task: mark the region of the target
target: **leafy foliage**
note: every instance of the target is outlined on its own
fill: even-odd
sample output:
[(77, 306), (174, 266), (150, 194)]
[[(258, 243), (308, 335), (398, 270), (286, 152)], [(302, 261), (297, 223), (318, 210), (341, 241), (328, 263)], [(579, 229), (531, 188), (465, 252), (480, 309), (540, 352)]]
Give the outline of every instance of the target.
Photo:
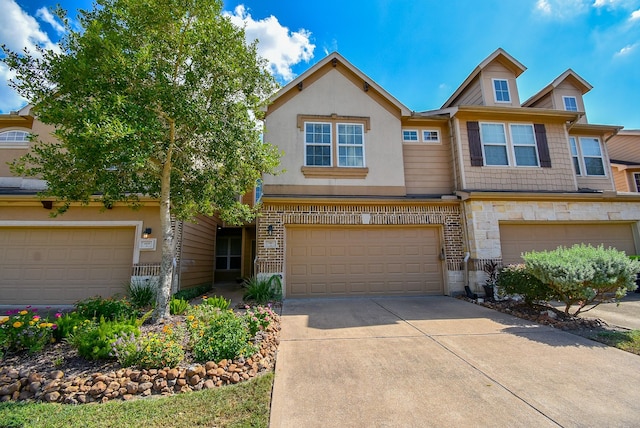
[(150, 282), (129, 282), (126, 287), (130, 302), (134, 308), (138, 309), (151, 307), (155, 301), (156, 295), (156, 287), (154, 283)]
[(50, 322), (47, 318), (43, 318), (37, 314), (36, 310), (28, 308), (10, 311), (4, 316), (0, 316), (0, 355), (7, 351), (21, 351), (26, 350), (32, 353), (39, 351), (51, 340), (53, 332), (58, 326)]
[(203, 285), (181, 290), (175, 293), (173, 297), (180, 299), (190, 300), (201, 295), (205, 293), (211, 289), (211, 284), (203, 284)]
[(592, 308), (609, 299), (612, 294), (618, 299), (637, 288), (635, 283), (636, 275), (640, 270), (640, 262), (628, 258), (625, 253), (611, 248), (606, 249), (602, 246), (594, 247), (590, 245), (578, 244), (569, 248), (560, 247), (552, 251), (532, 252), (523, 254), (527, 271), (544, 283), (548, 285), (556, 296), (565, 304), (565, 313), (569, 313), (571, 306), (577, 304), (578, 308), (572, 315), (577, 315), (588, 305), (593, 305)]
[(112, 344), (112, 353), (123, 367), (129, 367), (134, 366), (145, 369), (154, 368), (175, 367), (183, 360), (185, 355), (184, 350), (181, 344), (179, 335), (175, 335), (171, 326), (166, 325), (163, 330), (163, 334), (149, 333), (138, 337), (132, 333), (118, 337)]
[(263, 306), (253, 307), (245, 306), (246, 311), (244, 316), (244, 320), (247, 326), (250, 336), (253, 337), (260, 331), (265, 330), (271, 323), (274, 319), (275, 314), (272, 310), (270, 306), (265, 307)]
[(202, 328), (202, 333), (193, 346), (193, 353), (196, 360), (201, 362), (212, 361), (219, 361), (223, 359), (233, 359), (240, 356), (247, 355), (252, 355), (258, 350), (249, 342), (251, 338), (242, 319), (238, 317), (231, 311), (226, 311), (219, 314), (211, 323)]
[(83, 357), (91, 360), (104, 359), (108, 359), (112, 357), (112, 345), (119, 336), (132, 334), (135, 336), (139, 335), (139, 329), (135, 324), (135, 320), (125, 321), (109, 321), (102, 317), (98, 322), (86, 320), (83, 324), (75, 328), (73, 332), (69, 337), (70, 343), (78, 350), (78, 354)]
[(231, 303), (231, 299), (227, 300), (222, 296), (215, 296), (211, 297), (203, 296), (202, 300), (202, 304), (204, 305), (216, 307), (223, 311), (229, 309)]
[(159, 199), (162, 236), (161, 285), (157, 296), (156, 319), (168, 316), (171, 285), (171, 265), (175, 251), (171, 219), (190, 220), (198, 214), (217, 214), (229, 224), (238, 224), (255, 216), (255, 210), (241, 203), (236, 196), (253, 187), (263, 172), (275, 172), (280, 155), (273, 146), (263, 143), (255, 120), (268, 96), (274, 92), (275, 82), (256, 52), (256, 44), (246, 46), (243, 30), (234, 26), (229, 18), (222, 14), (222, 1), (134, 0), (97, 0), (92, 10), (78, 12), (79, 30), (67, 20), (62, 9), (57, 12), (66, 27), (61, 43), (61, 51), (14, 52), (3, 46), (3, 61), (16, 75), (11, 86), (34, 105), (34, 111), (43, 123), (55, 125), (56, 143), (38, 142), (29, 153), (12, 164), (12, 171), (19, 176), (38, 177), (48, 182), (48, 188), (42, 195), (56, 200), (56, 214), (67, 211), (72, 202), (88, 203), (95, 199), (108, 207), (119, 201), (138, 208), (143, 202), (141, 196)]
[(501, 269), (498, 275), (496, 284), (499, 288), (501, 293), (509, 295), (519, 295), (523, 297), (526, 303), (531, 304), (538, 302), (551, 300), (554, 297), (552, 289), (527, 271), (524, 264), (509, 265)]
[(69, 312), (71, 313), (60, 314), (56, 321), (57, 327), (53, 332), (53, 336), (56, 341), (60, 341), (66, 338), (68, 338), (75, 328), (83, 324), (87, 319), (86, 317), (82, 315), (77, 312)]
[(282, 290), (281, 279), (279, 275), (273, 275), (268, 278), (255, 276), (245, 281), (243, 285), (246, 289), (242, 299), (252, 301), (258, 304), (262, 305), (266, 304), (270, 301), (282, 300)]
[(102, 318), (113, 321), (118, 320), (125, 320), (137, 317), (138, 312), (126, 299), (104, 298), (97, 296), (98, 297), (89, 298), (79, 302), (75, 306), (78, 315), (87, 319), (98, 319)]
[(187, 300), (173, 297), (170, 301), (170, 314), (175, 315), (181, 315), (185, 313), (189, 306), (189, 302)]

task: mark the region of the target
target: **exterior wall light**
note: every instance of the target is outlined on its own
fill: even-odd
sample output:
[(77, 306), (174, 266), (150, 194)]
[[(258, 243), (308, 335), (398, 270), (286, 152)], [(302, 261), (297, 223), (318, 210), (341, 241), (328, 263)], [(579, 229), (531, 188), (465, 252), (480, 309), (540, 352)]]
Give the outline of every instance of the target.
[(272, 224), (270, 224), (269, 226), (268, 224), (267, 231), (269, 236), (272, 236), (273, 234), (273, 230), (274, 228)]
[(152, 232), (152, 228), (145, 228), (142, 235), (142, 238), (145, 239), (149, 238)]

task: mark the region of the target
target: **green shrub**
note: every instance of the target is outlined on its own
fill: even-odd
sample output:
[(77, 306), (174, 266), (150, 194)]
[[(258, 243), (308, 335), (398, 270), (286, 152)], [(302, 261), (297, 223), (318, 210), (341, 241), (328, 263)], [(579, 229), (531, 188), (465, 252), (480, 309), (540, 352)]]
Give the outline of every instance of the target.
[(89, 360), (108, 359), (112, 357), (112, 345), (118, 337), (125, 335), (139, 335), (139, 331), (134, 318), (127, 321), (110, 321), (101, 316), (99, 322), (86, 320), (83, 324), (75, 328), (73, 332), (69, 337), (69, 341), (78, 351), (79, 355)]
[(43, 318), (37, 314), (35, 309), (28, 308), (9, 311), (5, 316), (0, 316), (0, 351), (3, 355), (6, 351), (21, 351), (25, 350), (31, 353), (40, 351), (45, 345), (51, 341), (53, 332), (57, 328), (56, 324), (49, 322), (48, 318)]
[(112, 344), (112, 353), (123, 367), (128, 367), (135, 366), (142, 369), (160, 368), (169, 367), (175, 367), (184, 359), (185, 353), (178, 336), (174, 335), (170, 326), (166, 325), (163, 329), (163, 336), (155, 333), (150, 333), (137, 337), (133, 333), (121, 335)]
[(532, 252), (523, 254), (527, 271), (551, 288), (558, 299), (565, 303), (565, 313), (569, 314), (571, 306), (578, 304), (578, 308), (572, 315), (577, 315), (588, 305), (592, 305), (588, 310), (609, 299), (613, 294), (617, 300), (625, 295), (629, 291), (633, 291), (637, 287), (635, 283), (636, 275), (640, 270), (640, 262), (628, 258), (625, 253), (612, 248), (606, 249), (602, 246), (594, 247), (590, 245), (578, 244), (570, 248), (560, 247), (552, 251)]
[(553, 290), (533, 275), (527, 272), (524, 264), (509, 265), (501, 269), (498, 275), (496, 284), (499, 288), (501, 293), (509, 295), (518, 295), (522, 296), (527, 304), (531, 304), (538, 302), (547, 301), (553, 299)]
[(245, 306), (246, 312), (243, 318), (246, 324), (250, 336), (253, 337), (260, 331), (265, 330), (275, 318), (275, 313), (271, 310), (270, 306), (266, 307), (261, 306), (253, 307)]
[(229, 309), (231, 303), (231, 299), (227, 300), (221, 296), (215, 296), (211, 297), (203, 296), (202, 300), (202, 304), (209, 306), (216, 307), (223, 311)]
[(218, 307), (205, 305), (195, 305), (188, 308), (186, 312), (187, 316), (186, 317), (187, 325), (190, 322), (197, 321), (197, 323), (204, 325), (210, 324), (213, 320), (220, 316), (222, 312)]
[(127, 292), (132, 306), (137, 309), (151, 307), (155, 304), (156, 294), (156, 288), (154, 283), (150, 282), (142, 282), (131, 282), (126, 285)]
[(81, 325), (81, 324), (88, 319), (76, 312), (70, 312), (72, 313), (59, 314), (61, 313), (56, 314), (57, 318), (56, 320), (57, 328), (53, 331), (53, 336), (56, 341), (60, 341), (70, 336), (70, 335), (74, 330), (74, 328)]
[(281, 279), (279, 275), (273, 275), (268, 278), (255, 276), (249, 279), (245, 280), (244, 284), (243, 284), (246, 290), (243, 296), (243, 300), (255, 301), (258, 305), (266, 304), (270, 301), (281, 300), (282, 296), (282, 290)]
[(79, 302), (75, 305), (77, 313), (88, 319), (99, 319), (102, 317), (108, 320), (125, 320), (137, 317), (139, 312), (125, 299), (105, 298), (98, 296), (97, 297), (89, 298)]
[(180, 298), (176, 298), (174, 297), (176, 296), (172, 297), (169, 303), (170, 313), (173, 315), (182, 315), (187, 310), (189, 306), (189, 302), (187, 300)]
[(203, 294), (210, 290), (211, 290), (211, 284), (204, 284), (202, 285), (178, 291), (172, 296), (179, 299), (190, 300)]
[(200, 362), (215, 361), (217, 362), (223, 359), (232, 359), (242, 356), (249, 356), (257, 352), (257, 348), (249, 342), (251, 338), (242, 319), (238, 318), (232, 311), (227, 311), (222, 313), (217, 317), (208, 325), (201, 330), (203, 334), (198, 337), (193, 347), (193, 353), (195, 360)]

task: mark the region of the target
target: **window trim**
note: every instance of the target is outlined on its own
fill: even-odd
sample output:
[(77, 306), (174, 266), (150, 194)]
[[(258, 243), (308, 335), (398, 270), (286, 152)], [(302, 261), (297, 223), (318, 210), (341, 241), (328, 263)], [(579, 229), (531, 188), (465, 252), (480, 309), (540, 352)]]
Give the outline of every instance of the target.
[[(336, 135), (335, 144), (336, 150), (336, 166), (339, 168), (366, 168), (365, 143), (365, 135), (364, 124), (360, 123), (352, 122), (335, 122)], [(362, 165), (353, 166), (345, 165), (340, 165), (340, 147), (361, 147), (362, 151)], [(359, 126), (361, 130), (362, 144), (348, 143), (340, 143), (340, 135), (339, 130), (340, 126)]]
[[(306, 167), (325, 168), (329, 168), (334, 166), (334, 151), (333, 147), (334, 143), (333, 132), (333, 126), (331, 122), (325, 122), (305, 121), (303, 125), (304, 156), (304, 161), (303, 165)], [(307, 165), (307, 151), (309, 146), (317, 146), (324, 147), (329, 146), (329, 159), (330, 161), (329, 165)], [(317, 142), (309, 143), (307, 140), (307, 133), (306, 128), (308, 124), (315, 125), (329, 125), (329, 143), (315, 143)]]
[[(402, 141), (405, 143), (419, 143), (420, 141), (420, 131), (417, 129), (403, 129), (401, 130), (402, 134)], [(416, 139), (414, 140), (405, 138), (405, 132), (410, 132), (415, 133), (415, 135)]]
[[(508, 167), (512, 166), (509, 151), (509, 139), (505, 127), (505, 123), (499, 122), (479, 122), (479, 132), (482, 151), (483, 161), (483, 166), (492, 167)], [(482, 138), (483, 132), (483, 125), (501, 125), (502, 127), (505, 138), (505, 142), (504, 145), (500, 143), (485, 143)], [(487, 155), (485, 149), (485, 145), (496, 146), (504, 146), (507, 160), (507, 165), (497, 164), (495, 165), (491, 164), (487, 164)]]
[[(502, 168), (506, 167), (519, 168), (543, 168), (536, 133), (535, 124), (518, 122), (492, 122), (486, 121), (484, 122), (478, 122), (480, 143), (482, 151), (482, 166)], [(485, 145), (494, 146), (503, 146), (503, 144), (495, 143), (490, 143), (486, 144), (483, 140), (483, 133), (482, 131), (483, 125), (501, 125), (504, 133), (506, 150), (507, 164), (499, 165), (487, 164), (487, 155), (485, 149)], [(533, 138), (533, 145), (536, 156), (537, 165), (517, 165), (516, 147), (531, 147), (531, 145), (514, 144), (513, 138), (512, 125), (521, 126), (527, 126), (531, 127)]]
[[(336, 114), (326, 115), (311, 115), (297, 114), (297, 126), (301, 133), (304, 146), (303, 155), (304, 159), (302, 164), (301, 171), (305, 178), (356, 179), (364, 179), (368, 174), (368, 167), (366, 167), (366, 134), (371, 129), (369, 117), (357, 116), (340, 116)], [(306, 165), (306, 144), (305, 123), (326, 123), (331, 125), (331, 166), (322, 166)], [(338, 124), (343, 124), (350, 125), (357, 124), (362, 126), (363, 134), (363, 167), (338, 166), (338, 141), (337, 137)]]
[[(562, 96), (564, 110), (567, 111), (574, 111), (576, 112), (580, 110), (578, 108), (577, 97), (573, 96)], [(575, 110), (569, 109), (567, 105), (567, 100), (572, 99), (573, 99), (575, 105)]]
[(15, 140), (11, 141), (0, 141), (0, 148), (10, 149), (21, 148), (28, 148), (30, 142), (29, 137), (32, 131), (21, 128), (5, 128), (0, 130), (0, 135), (7, 134), (12, 132), (16, 132), (23, 133), (26, 140), (20, 141)]
[[(508, 79), (496, 78), (492, 78), (492, 87), (494, 98), (494, 102), (498, 103), (507, 104), (511, 104), (512, 102), (512, 97), (511, 97), (509, 81)], [(505, 82), (506, 84), (506, 92), (508, 99), (509, 100), (498, 100), (498, 90), (495, 85), (496, 85), (496, 82)], [(503, 92), (502, 88), (500, 91)]]
[(638, 192), (640, 192), (640, 172), (634, 172), (633, 175), (635, 185), (636, 189), (635, 191)]
[[(579, 175), (576, 171), (576, 175), (585, 178), (608, 178), (607, 169), (607, 162), (605, 162), (605, 153), (601, 139), (599, 137), (591, 136), (569, 136), (569, 141), (571, 145), (571, 139), (575, 140), (576, 144), (578, 163), (579, 164), (581, 173)], [(590, 174), (588, 173), (582, 148), (582, 139), (592, 139), (597, 141), (600, 152), (600, 156), (585, 156), (588, 158), (599, 158), (601, 161), (603, 169), (603, 174)], [(572, 153), (572, 159), (575, 157)]]
[[(440, 130), (438, 129), (423, 129), (421, 132), (422, 141), (427, 144), (439, 144), (441, 143)], [(436, 140), (424, 138), (426, 133), (435, 133), (436, 137)]]

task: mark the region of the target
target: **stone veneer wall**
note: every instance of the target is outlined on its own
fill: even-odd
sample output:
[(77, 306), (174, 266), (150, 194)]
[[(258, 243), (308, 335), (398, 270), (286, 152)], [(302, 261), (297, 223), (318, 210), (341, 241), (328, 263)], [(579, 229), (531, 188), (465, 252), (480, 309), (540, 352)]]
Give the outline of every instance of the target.
[[(441, 225), (444, 233), (444, 243), (450, 290), (453, 282), (459, 282), (461, 276), (451, 271), (461, 271), (464, 254), (464, 244), (462, 220), (458, 203), (452, 204), (400, 204), (396, 205), (378, 204), (332, 204), (324, 202), (312, 203), (270, 203), (268, 201), (263, 204), (257, 223), (257, 269), (259, 274), (281, 274), (284, 278), (285, 244), (284, 239), (285, 225), (296, 224), (323, 225), (363, 225), (363, 214), (369, 214), (369, 225)], [(264, 248), (264, 241), (276, 239), (277, 248)], [(268, 232), (268, 225), (273, 225), (272, 236)]]
[(633, 221), (640, 222), (640, 202), (636, 202), (542, 201), (493, 201), (471, 200), (464, 202), (464, 208), (468, 232), (469, 246), (472, 258), (476, 261), (475, 266), (480, 268), (484, 262), (490, 260), (500, 261), (502, 257), (499, 222), (545, 222), (549, 221), (566, 222), (595, 221)]

